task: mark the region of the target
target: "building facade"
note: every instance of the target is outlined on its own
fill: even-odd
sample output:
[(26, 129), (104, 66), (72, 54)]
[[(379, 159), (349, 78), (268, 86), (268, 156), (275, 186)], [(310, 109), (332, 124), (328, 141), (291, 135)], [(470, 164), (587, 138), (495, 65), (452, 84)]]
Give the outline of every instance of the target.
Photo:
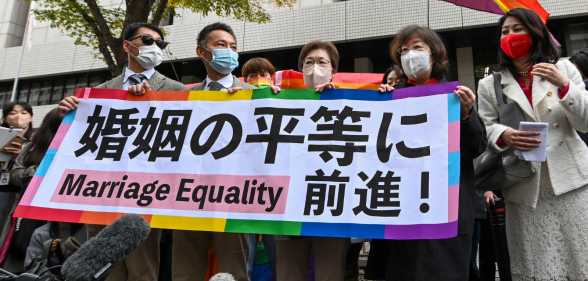
[[(389, 0), (298, 0), (293, 9), (266, 7), (271, 16), (271, 22), (264, 24), (250, 23), (212, 16), (207, 17), (185, 10), (179, 10), (172, 24), (164, 26), (168, 32), (169, 52), (164, 53), (164, 63), (156, 69), (163, 74), (187, 84), (203, 81), (207, 72), (195, 54), (196, 37), (200, 29), (210, 23), (217, 21), (228, 23), (236, 33), (241, 65), (252, 57), (266, 57), (280, 70), (297, 69), (299, 52), (303, 45), (314, 40), (332, 41), (340, 52), (339, 72), (364, 72), (383, 73), (391, 64), (389, 45), (397, 31), (408, 25), (428, 26), (439, 33), (445, 41), (450, 61), (450, 69), (446, 77), (451, 81), (458, 80), (475, 90), (478, 80), (491, 73), (497, 60), (498, 40), (497, 22), (500, 16), (457, 6), (440, 0), (415, 0), (411, 1)], [(29, 102), (35, 109), (35, 126), (39, 125), (45, 113), (56, 105), (62, 98), (73, 94), (76, 88), (94, 86), (111, 78), (105, 64), (94, 56), (92, 48), (74, 45), (74, 39), (62, 34), (47, 23), (33, 20), (30, 35), (24, 36), (30, 2), (15, 0), (0, 0), (0, 39), (0, 105), (10, 101), (14, 78), (16, 74), (23, 42), (27, 45), (24, 50), (19, 78), (17, 99)], [(588, 6), (585, 0), (538, 0), (551, 15), (547, 24), (554, 37), (560, 42), (567, 56), (588, 47)], [(101, 5), (114, 7), (122, 5), (122, 0), (104, 0)], [(241, 75), (239, 67), (233, 74)]]

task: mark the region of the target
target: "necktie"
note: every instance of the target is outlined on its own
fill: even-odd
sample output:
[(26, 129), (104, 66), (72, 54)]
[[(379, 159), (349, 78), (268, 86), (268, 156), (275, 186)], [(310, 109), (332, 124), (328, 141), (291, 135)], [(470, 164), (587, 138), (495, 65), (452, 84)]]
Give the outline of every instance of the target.
[(215, 81), (213, 81), (208, 84), (210, 85), (208, 85), (211, 91), (221, 91), (224, 87), (223, 85)]
[(147, 78), (145, 75), (141, 74), (134, 74), (128, 77), (129, 80), (131, 85), (135, 85), (143, 83), (143, 81), (147, 80)]

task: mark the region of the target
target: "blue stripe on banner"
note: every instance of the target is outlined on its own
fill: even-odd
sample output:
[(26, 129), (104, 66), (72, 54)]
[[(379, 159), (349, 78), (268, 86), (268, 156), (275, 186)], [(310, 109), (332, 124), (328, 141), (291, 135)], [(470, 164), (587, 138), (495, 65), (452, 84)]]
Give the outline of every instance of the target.
[(460, 119), (460, 102), (457, 96), (453, 93), (449, 93), (448, 95), (447, 93), (448, 101), (448, 123), (461, 120)]
[(353, 100), (376, 101), (387, 101), (392, 100), (392, 92), (381, 93), (376, 90), (368, 90), (346, 89), (339, 89), (333, 90), (329, 89), (323, 91), (320, 96), (320, 100), (338, 100), (342, 99)]
[(68, 112), (62, 121), (62, 124), (72, 124), (76, 114), (77, 110), (78, 109), (74, 109), (73, 111)]
[(448, 95), (447, 93), (448, 101), (448, 121), (449, 123), (460, 120), (460, 102), (457, 96), (453, 93), (449, 93)]
[(58, 149), (48, 149), (44, 157), (35, 174), (35, 176), (44, 177), (46, 174), (56, 154), (57, 150)]
[(336, 237), (345, 237), (364, 238), (385, 239), (385, 225), (356, 224), (338, 223), (325, 223), (303, 222), (300, 236), (313, 236)]
[(448, 186), (453, 186), (459, 184), (460, 180), (460, 151), (456, 151), (448, 154)]

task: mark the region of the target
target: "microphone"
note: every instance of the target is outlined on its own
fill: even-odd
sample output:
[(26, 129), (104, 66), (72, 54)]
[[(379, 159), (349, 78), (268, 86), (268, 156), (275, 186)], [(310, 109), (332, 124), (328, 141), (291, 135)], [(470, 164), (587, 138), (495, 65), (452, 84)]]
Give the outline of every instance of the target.
[(78, 251), (68, 258), (61, 269), (62, 274), (66, 277), (66, 280), (85, 281), (89, 281), (104, 280), (115, 265), (122, 261), (129, 254), (145, 241), (150, 231), (150, 226), (144, 218), (137, 214), (126, 214), (116, 220), (111, 224), (105, 228), (95, 237), (91, 239), (80, 247)]
[(231, 274), (227, 273), (219, 273), (215, 275), (208, 281), (236, 281), (236, 280)]

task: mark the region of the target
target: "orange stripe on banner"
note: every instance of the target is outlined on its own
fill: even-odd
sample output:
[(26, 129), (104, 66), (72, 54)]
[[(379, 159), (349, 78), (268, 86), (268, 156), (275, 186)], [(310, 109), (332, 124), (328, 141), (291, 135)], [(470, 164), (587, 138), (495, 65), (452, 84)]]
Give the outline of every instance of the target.
[[(81, 217), (79, 222), (82, 223), (93, 224), (106, 225), (110, 224), (120, 217), (124, 216), (126, 213), (101, 212), (100, 212), (84, 211)], [(150, 224), (153, 215), (140, 215)]]
[(140, 96), (129, 94), (127, 98), (128, 101), (187, 101), (190, 91), (148, 91), (144, 95)]
[(284, 89), (307, 89), (304, 83), (304, 80), (302, 79), (283, 79), (281, 88)]

